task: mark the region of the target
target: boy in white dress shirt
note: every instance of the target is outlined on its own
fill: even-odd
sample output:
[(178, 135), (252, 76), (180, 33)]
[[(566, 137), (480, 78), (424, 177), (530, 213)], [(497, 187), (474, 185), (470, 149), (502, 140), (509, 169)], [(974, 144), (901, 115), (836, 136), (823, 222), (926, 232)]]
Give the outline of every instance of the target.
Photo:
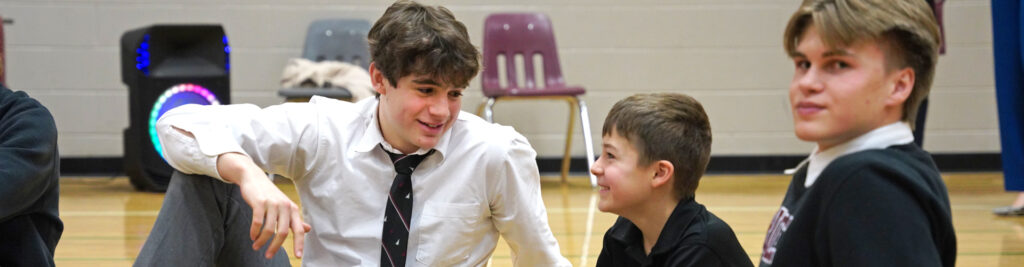
[[(289, 103), (261, 109), (253, 105), (204, 106), (192, 105), (176, 108), (162, 117), (157, 126), (168, 162), (180, 172), (199, 175), (174, 175), (158, 219), (135, 265), (193, 266), (197, 265), (278, 266), (289, 264), (284, 250), (279, 250), (289, 232), (295, 233), (294, 255), (310, 266), (422, 266), (483, 265), (488, 261), (500, 235), (507, 240), (517, 266), (568, 266), (548, 225), (546, 211), (542, 201), (534, 150), (524, 137), (511, 128), (485, 122), (474, 115), (460, 111), (462, 91), (478, 71), (478, 51), (470, 42), (465, 28), (448, 9), (399, 0), (389, 8), (368, 33), (372, 61), (369, 72), (379, 97), (352, 104), (318, 97), (307, 103)], [(303, 205), (303, 211), (267, 178), (265, 171), (293, 179)]]

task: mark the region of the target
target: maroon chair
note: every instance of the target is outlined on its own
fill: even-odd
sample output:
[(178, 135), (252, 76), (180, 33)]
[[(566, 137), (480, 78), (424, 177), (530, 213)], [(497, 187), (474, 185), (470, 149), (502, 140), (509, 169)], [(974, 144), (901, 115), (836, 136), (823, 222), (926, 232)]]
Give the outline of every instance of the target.
[[(499, 100), (563, 100), (569, 102), (570, 110), (565, 149), (561, 171), (562, 181), (567, 182), (571, 154), (572, 137), (575, 111), (579, 113), (587, 157), (588, 171), (594, 160), (593, 144), (586, 105), (580, 96), (585, 94), (585, 89), (578, 86), (567, 86), (561, 71), (553, 32), (549, 18), (545, 14), (533, 13), (497, 13), (487, 17), (485, 21), (483, 55), (482, 92), (489, 99), (478, 108), (478, 114), (488, 121), (493, 123), (493, 106)], [(596, 186), (596, 176), (589, 174), (592, 186)]]

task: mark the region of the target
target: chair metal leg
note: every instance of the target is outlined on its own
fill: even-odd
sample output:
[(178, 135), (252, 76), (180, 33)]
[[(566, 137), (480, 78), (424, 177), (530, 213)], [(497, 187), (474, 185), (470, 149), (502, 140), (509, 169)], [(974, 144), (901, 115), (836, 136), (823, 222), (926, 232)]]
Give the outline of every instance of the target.
[(597, 187), (597, 177), (592, 173), (590, 171), (595, 159), (590, 124), (589, 119), (588, 110), (584, 101), (578, 97), (576, 97), (578, 104), (582, 130), (583, 134), (585, 149), (586, 150), (587, 172), (590, 178), (592, 187)]
[(497, 98), (489, 97), (487, 101), (481, 105), (478, 109), (478, 115), (482, 118), (488, 122), (493, 123), (493, 107)]
[(561, 173), (562, 183), (567, 185), (568, 181), (568, 176), (571, 160), (571, 155), (572, 139), (574, 124), (575, 114), (572, 114), (576, 111), (577, 104), (572, 98), (568, 98), (567, 101), (569, 104), (569, 110), (568, 114), (569, 116), (566, 134), (565, 149), (563, 157)]
[(476, 111), (475, 115), (476, 115), (481, 118), (483, 118), (484, 109), (486, 104), (486, 101), (482, 102), (481, 102)]

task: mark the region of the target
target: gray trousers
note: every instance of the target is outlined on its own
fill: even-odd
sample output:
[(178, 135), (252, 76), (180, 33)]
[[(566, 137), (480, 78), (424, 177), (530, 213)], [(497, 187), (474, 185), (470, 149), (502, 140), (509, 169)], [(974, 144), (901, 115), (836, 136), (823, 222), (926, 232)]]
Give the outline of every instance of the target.
[(207, 176), (189, 175), (175, 171), (171, 179), (160, 211), (156, 221), (133, 266), (290, 266), (289, 258), (283, 246), (270, 261), (263, 256), (271, 240), (258, 251), (253, 251), (249, 233), (252, 220), (252, 210), (242, 198), (239, 187), (233, 184), (228, 184)]

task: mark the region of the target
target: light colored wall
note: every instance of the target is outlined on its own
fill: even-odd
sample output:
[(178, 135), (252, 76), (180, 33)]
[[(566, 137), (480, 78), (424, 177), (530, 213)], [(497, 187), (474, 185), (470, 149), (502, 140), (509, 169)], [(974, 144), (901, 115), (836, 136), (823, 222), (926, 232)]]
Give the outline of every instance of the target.
[[(646, 0), (626, 1), (604, 0), (423, 0), (427, 3), (446, 5), (468, 26), (473, 43), (481, 44), (483, 18), (493, 12), (534, 11), (547, 13), (553, 21), (567, 82), (587, 87), (586, 101), (591, 109), (591, 124), (597, 142), (604, 117), (616, 100), (638, 92), (674, 91), (689, 94), (704, 103), (712, 121), (715, 155), (805, 154), (813, 147), (794, 138), (785, 96), (793, 68), (781, 48), (781, 31), (799, 0)], [(276, 93), (279, 76), (287, 59), (299, 56), (306, 26), (315, 18), (348, 17), (376, 20), (391, 1), (343, 0), (5, 0), (0, 1), (0, 16), (15, 19), (15, 24), (6, 26), (8, 84), (41, 100), (55, 114), (60, 133), (60, 150), (64, 157), (105, 157), (122, 155), (122, 131), (128, 124), (127, 87), (119, 81), (119, 38), (126, 30), (157, 23), (222, 23), (232, 43), (232, 91), (234, 103), (248, 102), (264, 106), (282, 102)], [(999, 152), (999, 144), (994, 91), (990, 8), (987, 0), (956, 0), (945, 4), (948, 53), (939, 59), (926, 132), (926, 149), (936, 152)], [(541, 156), (560, 156), (568, 108), (560, 102), (499, 102), (496, 112), (498, 123), (513, 125), (529, 138)], [(462, 108), (473, 113), (482, 100), (477, 79), (472, 82)], [(583, 154), (582, 139), (575, 135), (574, 155)]]

